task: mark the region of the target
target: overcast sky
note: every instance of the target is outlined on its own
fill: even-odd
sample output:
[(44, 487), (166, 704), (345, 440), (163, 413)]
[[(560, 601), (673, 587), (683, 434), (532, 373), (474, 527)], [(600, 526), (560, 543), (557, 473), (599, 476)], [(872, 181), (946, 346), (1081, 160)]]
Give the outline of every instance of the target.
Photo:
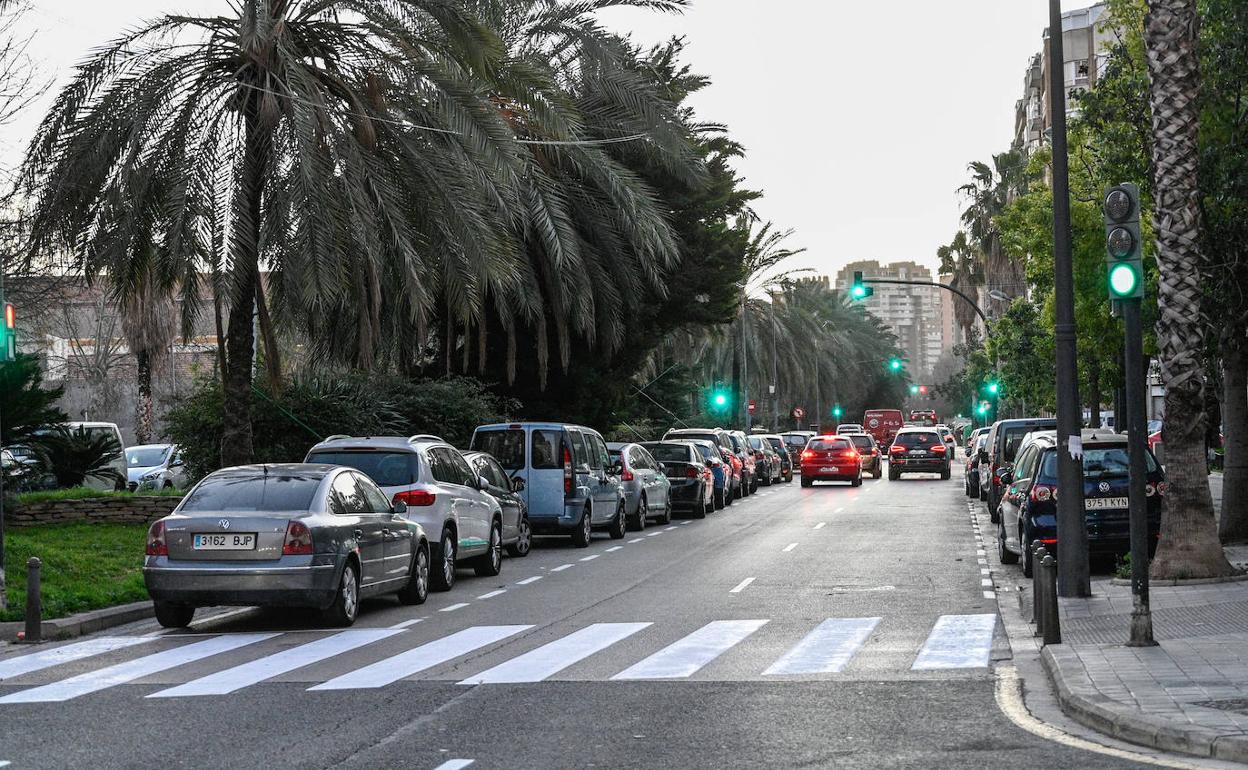
[[(687, 60), (713, 84), (693, 101), (701, 119), (725, 123), (749, 153), (738, 167), (750, 186), (767, 194), (756, 207), (760, 216), (795, 232), (791, 244), (809, 249), (791, 265), (830, 273), (854, 259), (914, 260), (936, 266), (935, 250), (955, 234), (961, 203), (954, 190), (966, 180), (966, 163), (1007, 149), (1012, 136), (1015, 101), (1021, 96), (1024, 68), (1030, 56), (1040, 49), (1049, 5), (1043, 0), (894, 0), (888, 3), (839, 0), (696, 0), (683, 16), (669, 16), (633, 9), (614, 9), (602, 17), (609, 26), (650, 44), (678, 34), (688, 39)], [(145, 19), (171, 11), (214, 13), (228, 8), (227, 0), (37, 0), (28, 22), (38, 31), (30, 49), (46, 77), (59, 86), (86, 52)], [(55, 88), (21, 122), (0, 133), (0, 152), (14, 161)], [(1088, 6), (1093, 0), (1065, 0), (1064, 10)]]

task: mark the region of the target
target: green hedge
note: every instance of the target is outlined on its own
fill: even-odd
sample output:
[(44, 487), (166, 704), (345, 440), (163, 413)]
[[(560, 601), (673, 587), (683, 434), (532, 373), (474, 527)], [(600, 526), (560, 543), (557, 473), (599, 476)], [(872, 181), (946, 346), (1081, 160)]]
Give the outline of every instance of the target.
[(104, 498), (121, 498), (139, 496), (166, 496), (181, 497), (185, 491), (172, 489), (164, 490), (146, 490), (132, 493), (127, 491), (105, 491), (84, 487), (76, 487), (67, 489), (27, 492), (15, 495), (17, 505), (69, 500)]

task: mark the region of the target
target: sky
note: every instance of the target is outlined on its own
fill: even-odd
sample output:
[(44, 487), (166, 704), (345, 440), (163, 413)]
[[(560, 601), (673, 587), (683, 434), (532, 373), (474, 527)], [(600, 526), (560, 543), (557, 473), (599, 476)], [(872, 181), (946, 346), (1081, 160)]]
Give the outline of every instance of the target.
[[(713, 84), (691, 100), (700, 120), (723, 123), (748, 152), (737, 168), (749, 186), (766, 194), (754, 207), (760, 218), (794, 233), (787, 245), (808, 249), (785, 266), (834, 274), (843, 264), (860, 259), (911, 260), (936, 267), (936, 248), (952, 239), (959, 226), (960, 200), (955, 190), (968, 179), (967, 164), (1008, 149), (1026, 63), (1041, 47), (1049, 6), (1044, 0), (899, 0), (694, 0), (682, 16), (633, 8), (606, 10), (602, 23), (646, 45), (685, 36), (687, 62)], [(215, 13), (228, 9), (227, 0), (35, 0), (26, 22), (35, 32), (29, 51), (50, 87), (20, 120), (0, 131), (0, 156), (15, 163), (44, 109), (84, 54), (142, 21), (168, 12)], [(1093, 0), (1064, 0), (1064, 11), (1091, 5)]]

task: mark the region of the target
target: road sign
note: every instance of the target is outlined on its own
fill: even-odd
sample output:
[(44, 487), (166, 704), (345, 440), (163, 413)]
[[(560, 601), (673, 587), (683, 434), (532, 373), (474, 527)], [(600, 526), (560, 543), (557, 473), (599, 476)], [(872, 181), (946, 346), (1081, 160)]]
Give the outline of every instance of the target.
[(805, 415), (804, 409), (800, 407), (795, 407), (792, 411), (792, 417), (797, 420), (803, 419)]
[(753, 415), (756, 411), (756, 402), (752, 399), (748, 401), (748, 412)]

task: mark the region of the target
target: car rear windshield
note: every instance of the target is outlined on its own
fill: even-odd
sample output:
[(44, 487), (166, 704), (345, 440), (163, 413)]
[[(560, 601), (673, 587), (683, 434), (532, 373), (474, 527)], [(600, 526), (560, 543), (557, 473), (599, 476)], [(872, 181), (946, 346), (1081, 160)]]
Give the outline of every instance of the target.
[[(688, 448), (683, 446), (661, 445), (646, 445), (646, 447), (653, 457), (660, 462), (688, 462), (690, 461)], [(706, 451), (709, 453), (709, 447)]]
[(782, 437), (785, 444), (791, 447), (799, 448), (803, 448), (806, 444), (808, 440), (807, 437), (800, 435), (784, 435)]
[(371, 450), (357, 451), (320, 451), (311, 453), (308, 458), (309, 462), (333, 465), (340, 465), (354, 468), (366, 474), (377, 484), (382, 487), (405, 486), (418, 482), (419, 466), (416, 454), (409, 452), (385, 451)]
[(524, 429), (504, 429), (498, 430), (479, 431), (474, 434), (471, 444), (471, 449), (491, 454), (506, 470), (518, 470), (524, 468), (525, 433)]
[(1012, 462), (1015, 458), (1020, 445), (1023, 439), (1027, 434), (1038, 429), (1030, 426), (1019, 426), (1005, 429), (1005, 433), (1003, 445), (1003, 462)]
[(916, 432), (911, 432), (899, 433), (894, 440), (894, 444), (905, 447), (922, 448), (933, 445), (943, 445), (943, 441), (937, 432)]
[(872, 446), (872, 440), (870, 436), (865, 434), (863, 435), (854, 435), (849, 437), (858, 449), (870, 449)]
[(268, 474), (243, 476), (229, 475), (205, 478), (184, 500), (179, 510), (183, 513), (208, 512), (259, 512), (308, 511), (321, 481), (319, 477)]
[(784, 441), (780, 438), (768, 438), (767, 440), (770, 445), (778, 452), (783, 452), (785, 449)]
[(841, 450), (848, 449), (852, 446), (849, 441), (844, 439), (812, 439), (808, 446), (809, 449), (822, 451), (831, 450)]
[[(531, 455), (531, 468), (538, 470), (544, 470), (557, 469), (561, 467), (562, 443), (562, 431), (558, 429), (533, 429), (531, 437), (532, 450)], [(514, 467), (524, 467), (520, 465)]]
[[(1083, 469), (1085, 479), (1126, 478), (1129, 474), (1129, 456), (1126, 446), (1100, 447), (1090, 447), (1084, 446)], [(1057, 479), (1057, 452), (1048, 450), (1045, 454), (1041, 472), (1044, 478)], [(1147, 467), (1149, 473), (1157, 472), (1158, 468), (1151, 453), (1146, 453)]]
[(758, 449), (759, 450), (764, 449), (764, 443), (763, 439), (756, 437), (750, 437), (749, 442), (750, 446), (754, 449)]

